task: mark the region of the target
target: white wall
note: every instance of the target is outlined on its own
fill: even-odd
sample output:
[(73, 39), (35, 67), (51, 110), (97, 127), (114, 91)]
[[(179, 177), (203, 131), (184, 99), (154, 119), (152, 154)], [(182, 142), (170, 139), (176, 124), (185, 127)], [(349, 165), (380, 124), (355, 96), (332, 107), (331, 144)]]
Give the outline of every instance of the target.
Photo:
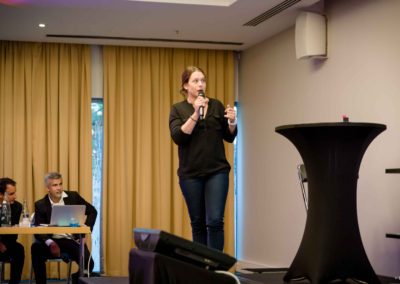
[(102, 47), (98, 45), (92, 45), (91, 48), (92, 62), (91, 60), (92, 66), (92, 76), (91, 80), (92, 84), (92, 98), (103, 98), (103, 72), (102, 51)]
[(400, 0), (326, 0), (325, 9), (328, 20), (328, 59), (324, 61), (295, 60), (294, 27), (243, 52), (240, 61), (239, 97), (240, 111), (238, 198), (238, 260), (262, 266), (279, 267), (290, 265), (299, 246), (304, 228), (306, 216), (295, 166), (302, 162), (296, 148), (285, 138), (273, 130), (279, 125), (315, 122), (339, 122), (343, 113), (347, 114), (352, 122), (371, 122), (387, 124), (387, 130), (375, 139), (367, 150), (362, 162), (358, 182), (358, 220), (365, 250), (376, 272), (382, 275), (400, 275), (400, 240), (385, 238), (385, 232), (400, 232), (400, 175), (385, 174), (385, 168), (400, 167)]

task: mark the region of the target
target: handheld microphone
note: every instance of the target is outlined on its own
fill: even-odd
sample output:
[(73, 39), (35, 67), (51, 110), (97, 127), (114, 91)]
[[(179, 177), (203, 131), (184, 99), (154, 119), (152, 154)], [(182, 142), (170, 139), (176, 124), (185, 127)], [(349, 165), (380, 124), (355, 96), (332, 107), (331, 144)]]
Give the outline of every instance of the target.
[[(204, 118), (204, 106), (200, 106), (199, 109), (199, 116), (200, 120), (203, 120)], [(200, 90), (198, 95), (204, 98), (205, 98), (205, 95), (203, 90)]]

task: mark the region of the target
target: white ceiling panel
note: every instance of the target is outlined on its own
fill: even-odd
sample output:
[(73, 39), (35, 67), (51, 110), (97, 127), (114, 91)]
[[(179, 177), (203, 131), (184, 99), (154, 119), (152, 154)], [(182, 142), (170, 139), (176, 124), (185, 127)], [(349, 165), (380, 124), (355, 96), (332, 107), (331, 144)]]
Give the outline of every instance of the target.
[[(171, 0), (164, 1), (89, 0), (0, 0), (0, 39), (6, 40), (46, 42), (63, 42), (110, 45), (149, 46), (186, 48), (201, 48), (239, 50), (243, 50), (273, 35), (294, 25), (295, 19), (300, 10), (309, 10), (321, 5), (318, 0), (238, 0), (227, 6), (215, 6), (215, 2), (225, 3), (229, 0), (197, 1), (183, 1), (187, 4), (170, 3), (178, 1)], [(279, 11), (274, 15), (254, 26), (243, 25), (268, 11)], [(214, 5), (199, 5), (198, 2), (207, 3), (214, 2)], [(39, 23), (44, 23), (47, 27), (39, 28)]]

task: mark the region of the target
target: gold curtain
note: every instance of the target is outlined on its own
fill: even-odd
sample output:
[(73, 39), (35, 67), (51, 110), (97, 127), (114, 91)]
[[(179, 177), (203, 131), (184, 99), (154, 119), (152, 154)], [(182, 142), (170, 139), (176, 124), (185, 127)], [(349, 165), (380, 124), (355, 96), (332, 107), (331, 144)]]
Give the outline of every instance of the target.
[[(104, 46), (103, 51), (104, 81), (104, 138), (103, 207), (103, 237), (105, 264), (105, 270), (108, 275), (125, 275), (127, 271), (129, 251), (133, 246), (133, 228), (138, 227), (161, 229), (191, 239), (190, 221), (179, 186), (176, 172), (178, 165), (177, 148), (170, 138), (168, 122), (171, 105), (184, 99), (179, 93), (180, 87), (180, 76), (186, 66), (193, 65), (201, 67), (207, 75), (207, 96), (219, 99), (225, 104), (234, 105), (234, 59), (233, 52), (227, 51), (132, 47), (116, 47)], [(225, 218), (225, 251), (234, 254), (233, 181), (231, 171), (230, 187)], [(226, 144), (228, 160), (232, 164), (233, 148), (232, 144)]]
[[(92, 186), (91, 159), (91, 55), (89, 46), (82, 45), (14, 42), (0, 41), (0, 176), (7, 176), (17, 180), (17, 195), (20, 202), (25, 198), (32, 213), (34, 207), (32, 203), (45, 195), (43, 178), (45, 173), (49, 171), (59, 171), (64, 175), (64, 189), (78, 190), (87, 200), (91, 201)], [(26, 256), (24, 276), (26, 276), (30, 266), (30, 237), (20, 235), (19, 240), (24, 243)]]

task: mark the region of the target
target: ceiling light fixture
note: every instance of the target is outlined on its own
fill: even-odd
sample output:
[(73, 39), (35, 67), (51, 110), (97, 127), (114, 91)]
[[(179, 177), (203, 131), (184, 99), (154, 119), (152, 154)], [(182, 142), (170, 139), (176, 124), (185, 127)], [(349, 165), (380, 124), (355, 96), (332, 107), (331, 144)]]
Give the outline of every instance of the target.
[(47, 26), (43, 23), (40, 23), (37, 25), (41, 28), (45, 28)]

